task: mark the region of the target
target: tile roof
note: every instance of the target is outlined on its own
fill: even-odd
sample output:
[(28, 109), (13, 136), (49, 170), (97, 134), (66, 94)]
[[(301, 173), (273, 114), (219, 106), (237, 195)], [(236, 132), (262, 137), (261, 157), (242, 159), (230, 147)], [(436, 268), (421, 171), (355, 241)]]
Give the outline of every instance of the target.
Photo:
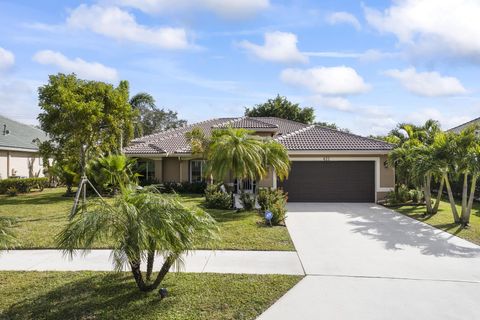
[(474, 119), (462, 124), (447, 130), (447, 132), (451, 132), (458, 133), (472, 125), (480, 125), (480, 117)]
[(275, 135), (274, 138), (283, 144), (289, 150), (390, 150), (393, 146), (385, 142), (335, 130), (318, 126), (308, 125), (284, 119), (272, 117), (242, 117), (238, 118), (221, 118), (204, 121), (179, 128), (165, 131), (135, 139), (132, 144), (124, 149), (125, 154), (188, 154), (191, 150), (185, 137), (185, 133), (197, 127), (201, 129), (206, 135), (210, 135), (212, 130), (229, 127), (253, 129), (272, 129)]
[(225, 123), (213, 126), (215, 128), (226, 128), (230, 127), (234, 128), (257, 129), (278, 129), (279, 125), (263, 121), (259, 119), (250, 117), (241, 117), (243, 118), (238, 118)]
[[(43, 141), (47, 139), (46, 133), (39, 129), (29, 125), (23, 124), (0, 115), (0, 150), (3, 148), (8, 148), (25, 149), (28, 151), (34, 150), (37, 151), (38, 149), (37, 145), (32, 141), (37, 138)], [(4, 129), (8, 131), (8, 135), (4, 130)]]
[(277, 140), (285, 146), (289, 151), (312, 151), (316, 150), (331, 151), (354, 151), (369, 150), (373, 151), (378, 150), (391, 150), (394, 146), (386, 142), (360, 136), (320, 126), (311, 126), (277, 138)]

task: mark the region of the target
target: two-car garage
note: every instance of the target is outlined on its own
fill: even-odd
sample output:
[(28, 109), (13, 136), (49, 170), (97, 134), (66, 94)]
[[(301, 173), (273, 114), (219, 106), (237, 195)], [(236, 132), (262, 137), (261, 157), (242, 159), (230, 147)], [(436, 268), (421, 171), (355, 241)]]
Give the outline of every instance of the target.
[(375, 202), (375, 161), (364, 161), (292, 161), (291, 171), (288, 179), (278, 184), (288, 194), (288, 202)]

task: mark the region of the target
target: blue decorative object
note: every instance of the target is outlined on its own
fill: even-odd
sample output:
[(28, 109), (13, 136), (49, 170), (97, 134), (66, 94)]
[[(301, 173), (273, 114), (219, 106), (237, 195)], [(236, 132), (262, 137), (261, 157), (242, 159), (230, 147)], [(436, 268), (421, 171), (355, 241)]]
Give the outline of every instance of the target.
[(267, 210), (266, 212), (265, 210), (265, 214), (264, 216), (266, 220), (266, 222), (270, 225), (272, 225), (271, 221), (273, 217), (273, 213), (271, 211)]

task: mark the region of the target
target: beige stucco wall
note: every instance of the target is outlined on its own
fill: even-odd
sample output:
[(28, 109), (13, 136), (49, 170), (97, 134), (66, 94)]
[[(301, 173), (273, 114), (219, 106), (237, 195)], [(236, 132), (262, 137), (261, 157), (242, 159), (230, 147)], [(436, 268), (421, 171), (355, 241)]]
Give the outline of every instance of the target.
[(387, 155), (382, 155), (380, 158), (380, 187), (394, 187), (395, 185), (395, 170), (392, 168), (385, 165), (387, 160)]
[(174, 181), (179, 181), (180, 175), (180, 171), (179, 162), (178, 158), (163, 158), (162, 163), (163, 161), (163, 181), (167, 182)]
[(0, 153), (0, 179), (5, 179), (12, 175), (14, 169), (16, 176), (29, 177), (29, 161), (33, 161), (33, 171), (34, 175), (39, 174), (40, 177), (44, 176), (43, 173), (43, 167), (41, 164), (41, 159), (37, 153), (16, 151), (8, 151), (2, 150)]
[(163, 168), (162, 163), (163, 165), (163, 160), (159, 159), (161, 160), (156, 160), (154, 161), (155, 171), (155, 179), (160, 182), (163, 181)]

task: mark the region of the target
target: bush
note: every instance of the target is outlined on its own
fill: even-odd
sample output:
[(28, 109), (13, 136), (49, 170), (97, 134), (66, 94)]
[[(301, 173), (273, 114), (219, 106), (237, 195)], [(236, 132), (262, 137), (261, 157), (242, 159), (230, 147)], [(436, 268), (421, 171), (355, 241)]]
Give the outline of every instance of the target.
[(389, 192), (386, 196), (386, 200), (389, 205), (394, 205), (406, 203), (410, 201), (414, 203), (420, 203), (424, 196), (422, 191), (417, 189), (409, 189), (406, 185), (401, 185), (397, 187), (397, 192), (393, 191)]
[(282, 190), (278, 189), (260, 189), (258, 197), (258, 203), (263, 214), (267, 210), (271, 211), (273, 216), (271, 221), (273, 225), (277, 225), (284, 221), (286, 217), (286, 211), (287, 196)]
[(34, 189), (40, 189), (41, 191), (47, 186), (48, 182), (48, 178), (42, 177), (41, 178), (37, 177), (38, 178), (12, 178), (0, 180), (0, 194), (3, 194), (7, 193), (7, 190), (13, 187), (17, 190), (17, 193), (27, 193)]
[(17, 196), (18, 192), (17, 188), (13, 186), (11, 187), (9, 187), (6, 192), (7, 195), (12, 197)]
[(247, 193), (242, 191), (242, 192), (240, 195), (240, 201), (242, 202), (243, 208), (244, 210), (249, 211), (255, 209), (255, 205), (256, 201), (255, 195), (251, 193)]
[(213, 209), (231, 209), (233, 205), (232, 198), (232, 193), (225, 192), (220, 189), (220, 185), (216, 184), (212, 184), (207, 186), (205, 190), (205, 196), (206, 200), (205, 207)]
[(161, 184), (160, 183), (160, 188), (161, 192), (166, 193), (178, 193), (183, 194), (187, 193), (194, 194), (204, 194), (207, 186), (206, 182), (165, 182)]

